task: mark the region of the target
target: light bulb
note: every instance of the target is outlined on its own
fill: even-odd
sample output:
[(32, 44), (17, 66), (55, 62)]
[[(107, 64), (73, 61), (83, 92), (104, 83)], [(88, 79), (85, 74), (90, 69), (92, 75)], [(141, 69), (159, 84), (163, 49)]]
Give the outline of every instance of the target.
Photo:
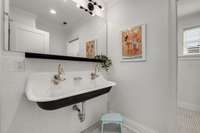
[(50, 9), (49, 13), (50, 12), (52, 14), (56, 14), (56, 11), (54, 9)]
[(80, 8), (80, 5), (78, 4), (75, 6), (78, 8)]

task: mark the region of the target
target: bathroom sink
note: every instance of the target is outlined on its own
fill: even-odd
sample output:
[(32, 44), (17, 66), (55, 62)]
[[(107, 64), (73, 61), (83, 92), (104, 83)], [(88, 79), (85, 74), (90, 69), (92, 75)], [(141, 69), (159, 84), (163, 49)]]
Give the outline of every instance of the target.
[(108, 81), (99, 73), (97, 78), (93, 80), (91, 80), (90, 72), (84, 72), (67, 72), (65, 75), (65, 80), (60, 82), (58, 85), (53, 82), (55, 73), (39, 73), (31, 74), (28, 79), (26, 87), (26, 95), (29, 101), (35, 102), (43, 109), (48, 110), (52, 110), (71, 105), (85, 101), (107, 93), (110, 91), (111, 87), (116, 85), (114, 82)]

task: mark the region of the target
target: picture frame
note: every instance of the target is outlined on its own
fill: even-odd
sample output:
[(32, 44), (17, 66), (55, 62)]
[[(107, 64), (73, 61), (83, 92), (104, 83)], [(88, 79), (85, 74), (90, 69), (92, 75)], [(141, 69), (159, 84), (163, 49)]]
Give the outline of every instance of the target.
[(142, 25), (131, 26), (130, 28), (121, 31), (121, 60), (122, 62), (133, 61), (146, 61), (146, 24), (140, 24)]
[(86, 41), (85, 44), (85, 57), (90, 58), (94, 58), (97, 54), (97, 40), (95, 39), (91, 39), (93, 40)]

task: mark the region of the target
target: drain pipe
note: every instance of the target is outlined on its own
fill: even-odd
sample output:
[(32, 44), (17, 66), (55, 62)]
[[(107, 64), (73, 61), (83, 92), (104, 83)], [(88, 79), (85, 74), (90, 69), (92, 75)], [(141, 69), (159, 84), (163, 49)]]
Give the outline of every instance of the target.
[(81, 102), (81, 109), (77, 106), (79, 105), (75, 105), (71, 108), (73, 108), (73, 110), (78, 112), (78, 115), (80, 122), (84, 122), (85, 120), (85, 114), (86, 116), (85, 111), (85, 102)]

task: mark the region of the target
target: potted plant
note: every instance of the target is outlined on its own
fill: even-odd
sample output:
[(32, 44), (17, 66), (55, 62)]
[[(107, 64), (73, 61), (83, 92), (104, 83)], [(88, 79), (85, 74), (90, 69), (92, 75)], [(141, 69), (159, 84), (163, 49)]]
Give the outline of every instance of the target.
[(106, 71), (109, 71), (109, 69), (112, 65), (112, 63), (111, 59), (110, 59), (105, 55), (97, 55), (96, 54), (95, 59), (99, 59), (103, 61), (101, 62), (96, 64), (96, 66), (98, 70), (102, 69)]
[(112, 66), (112, 62), (111, 59), (110, 59), (105, 55), (96, 55), (95, 58), (96, 59), (102, 60), (102, 62), (97, 63), (95, 67), (95, 72), (93, 73), (92, 71), (91, 75), (91, 79), (93, 79), (93, 80), (98, 77), (97, 72), (98, 71), (101, 69), (107, 72), (108, 72), (110, 67)]

